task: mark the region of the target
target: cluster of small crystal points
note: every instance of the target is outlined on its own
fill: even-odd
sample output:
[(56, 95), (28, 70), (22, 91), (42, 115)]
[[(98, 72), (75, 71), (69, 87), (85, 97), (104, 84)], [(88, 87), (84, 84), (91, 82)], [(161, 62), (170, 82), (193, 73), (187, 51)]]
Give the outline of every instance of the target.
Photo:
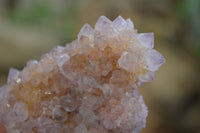
[(0, 122), (4, 124), (8, 133), (139, 133), (141, 129), (145, 127), (146, 119), (148, 111), (141, 95), (137, 90), (137, 86), (145, 82), (154, 81), (154, 73), (160, 66), (164, 64), (165, 60), (161, 54), (152, 48), (154, 47), (154, 37), (153, 33), (138, 33), (130, 19), (123, 19), (120, 15), (113, 22), (104, 16), (101, 16), (95, 25), (94, 29), (86, 23), (78, 34), (78, 38), (70, 44), (67, 44), (66, 47), (56, 47), (49, 53), (42, 56), (40, 61), (29, 61), (26, 67), (21, 71), (14, 69), (10, 69), (7, 84), (0, 88)]

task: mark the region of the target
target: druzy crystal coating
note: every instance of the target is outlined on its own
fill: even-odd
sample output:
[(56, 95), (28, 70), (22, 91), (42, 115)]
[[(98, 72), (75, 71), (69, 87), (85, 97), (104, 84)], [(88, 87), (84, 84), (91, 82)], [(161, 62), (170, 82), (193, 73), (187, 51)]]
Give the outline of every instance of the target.
[(104, 16), (101, 16), (95, 25), (94, 30), (89, 24), (85, 24), (78, 35), (77, 39), (64, 47), (58, 46), (52, 49), (50, 53), (44, 54), (39, 61), (32, 60), (28, 62), (26, 67), (21, 71), (14, 69), (10, 69), (7, 84), (0, 88), (0, 121), (6, 128), (8, 133), (138, 133), (145, 127), (148, 111), (142, 97), (136, 88), (143, 83), (149, 82), (154, 80), (154, 72), (164, 64), (165, 60), (160, 53), (153, 49), (154, 45), (154, 33), (137, 33), (131, 20), (125, 19), (119, 16), (113, 22)]

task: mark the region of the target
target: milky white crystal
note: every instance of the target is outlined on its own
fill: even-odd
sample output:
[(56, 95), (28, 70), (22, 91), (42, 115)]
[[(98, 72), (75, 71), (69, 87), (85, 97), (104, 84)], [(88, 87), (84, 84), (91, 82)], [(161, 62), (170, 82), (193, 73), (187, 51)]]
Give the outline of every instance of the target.
[(160, 53), (153, 49), (154, 45), (154, 33), (138, 33), (130, 19), (123, 19), (120, 15), (113, 22), (104, 16), (101, 16), (95, 25), (94, 30), (89, 24), (85, 24), (78, 35), (77, 39), (64, 47), (58, 46), (52, 49), (50, 53), (44, 54), (39, 61), (29, 61), (26, 67), (21, 71), (14, 69), (10, 69), (7, 84), (0, 88), (0, 133), (4, 133), (5, 127), (8, 133), (139, 133), (145, 126), (148, 111), (141, 95), (137, 90), (137, 87), (143, 84), (154, 80), (154, 72), (164, 64), (165, 60)]

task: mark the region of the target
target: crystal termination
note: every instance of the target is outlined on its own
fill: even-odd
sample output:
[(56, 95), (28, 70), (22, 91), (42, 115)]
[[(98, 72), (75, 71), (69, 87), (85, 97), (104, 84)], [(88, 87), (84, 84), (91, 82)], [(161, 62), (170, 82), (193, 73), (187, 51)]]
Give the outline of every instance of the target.
[(145, 127), (148, 111), (142, 97), (136, 88), (143, 83), (149, 82), (154, 80), (154, 72), (165, 63), (165, 59), (160, 53), (153, 49), (154, 45), (154, 33), (138, 33), (130, 19), (123, 19), (120, 15), (113, 22), (104, 16), (101, 16), (95, 25), (94, 30), (90, 25), (86, 24), (81, 29), (77, 39), (64, 47), (58, 46), (52, 49), (50, 53), (44, 54), (39, 61), (32, 60), (28, 62), (26, 67), (21, 71), (11, 68), (8, 76), (7, 85), (0, 88), (0, 116), (1, 130), (5, 126), (8, 133), (138, 133)]

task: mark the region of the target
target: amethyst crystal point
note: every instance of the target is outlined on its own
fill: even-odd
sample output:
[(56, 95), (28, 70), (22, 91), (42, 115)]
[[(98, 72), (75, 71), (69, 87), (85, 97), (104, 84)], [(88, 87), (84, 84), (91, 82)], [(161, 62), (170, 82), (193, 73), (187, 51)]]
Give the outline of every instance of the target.
[(141, 44), (142, 45), (148, 48), (153, 48), (154, 46), (154, 33), (142, 33), (138, 34), (138, 37), (139, 41)]
[(147, 50), (145, 54), (146, 63), (147, 67), (146, 68), (151, 71), (155, 71), (159, 69), (165, 62), (165, 59), (164, 58), (160, 53), (153, 49), (154, 50)]
[(100, 34), (104, 36), (111, 37), (113, 37), (115, 34), (115, 32), (113, 28), (113, 22), (104, 16), (101, 16), (98, 20), (96, 24), (95, 25), (95, 29), (98, 33), (98, 30)]
[(88, 37), (92, 42), (94, 38), (94, 32), (95, 32), (93, 28), (88, 24), (85, 24), (80, 31), (78, 35), (78, 39), (82, 39), (80, 38), (86, 36), (84, 37)]
[(49, 53), (42, 56), (40, 61), (29, 61), (26, 66), (21, 72), (14, 69), (10, 69), (7, 85), (0, 88), (0, 124), (0, 128), (6, 127), (8, 133), (98, 133), (139, 133), (145, 127), (148, 110), (144, 103), (143, 98), (137, 90), (137, 87), (143, 83), (154, 81), (154, 72), (164, 64), (165, 60), (160, 53), (153, 49), (154, 42), (153, 33), (138, 33), (130, 19), (124, 19), (120, 16), (112, 21), (102, 15), (97, 22), (94, 29), (86, 23), (78, 35), (78, 39), (63, 47), (57, 46)]
[(125, 29), (126, 29), (127, 25), (127, 22), (120, 16), (116, 18), (113, 22), (113, 28), (118, 31), (120, 32), (121, 31)]
[(129, 17), (128, 19), (126, 19), (127, 24), (127, 28), (132, 29), (134, 29), (134, 27), (133, 23)]
[(12, 82), (12, 81), (16, 81), (19, 75), (19, 71), (15, 69), (12, 69), (12, 67), (9, 71), (7, 82), (8, 84)]

